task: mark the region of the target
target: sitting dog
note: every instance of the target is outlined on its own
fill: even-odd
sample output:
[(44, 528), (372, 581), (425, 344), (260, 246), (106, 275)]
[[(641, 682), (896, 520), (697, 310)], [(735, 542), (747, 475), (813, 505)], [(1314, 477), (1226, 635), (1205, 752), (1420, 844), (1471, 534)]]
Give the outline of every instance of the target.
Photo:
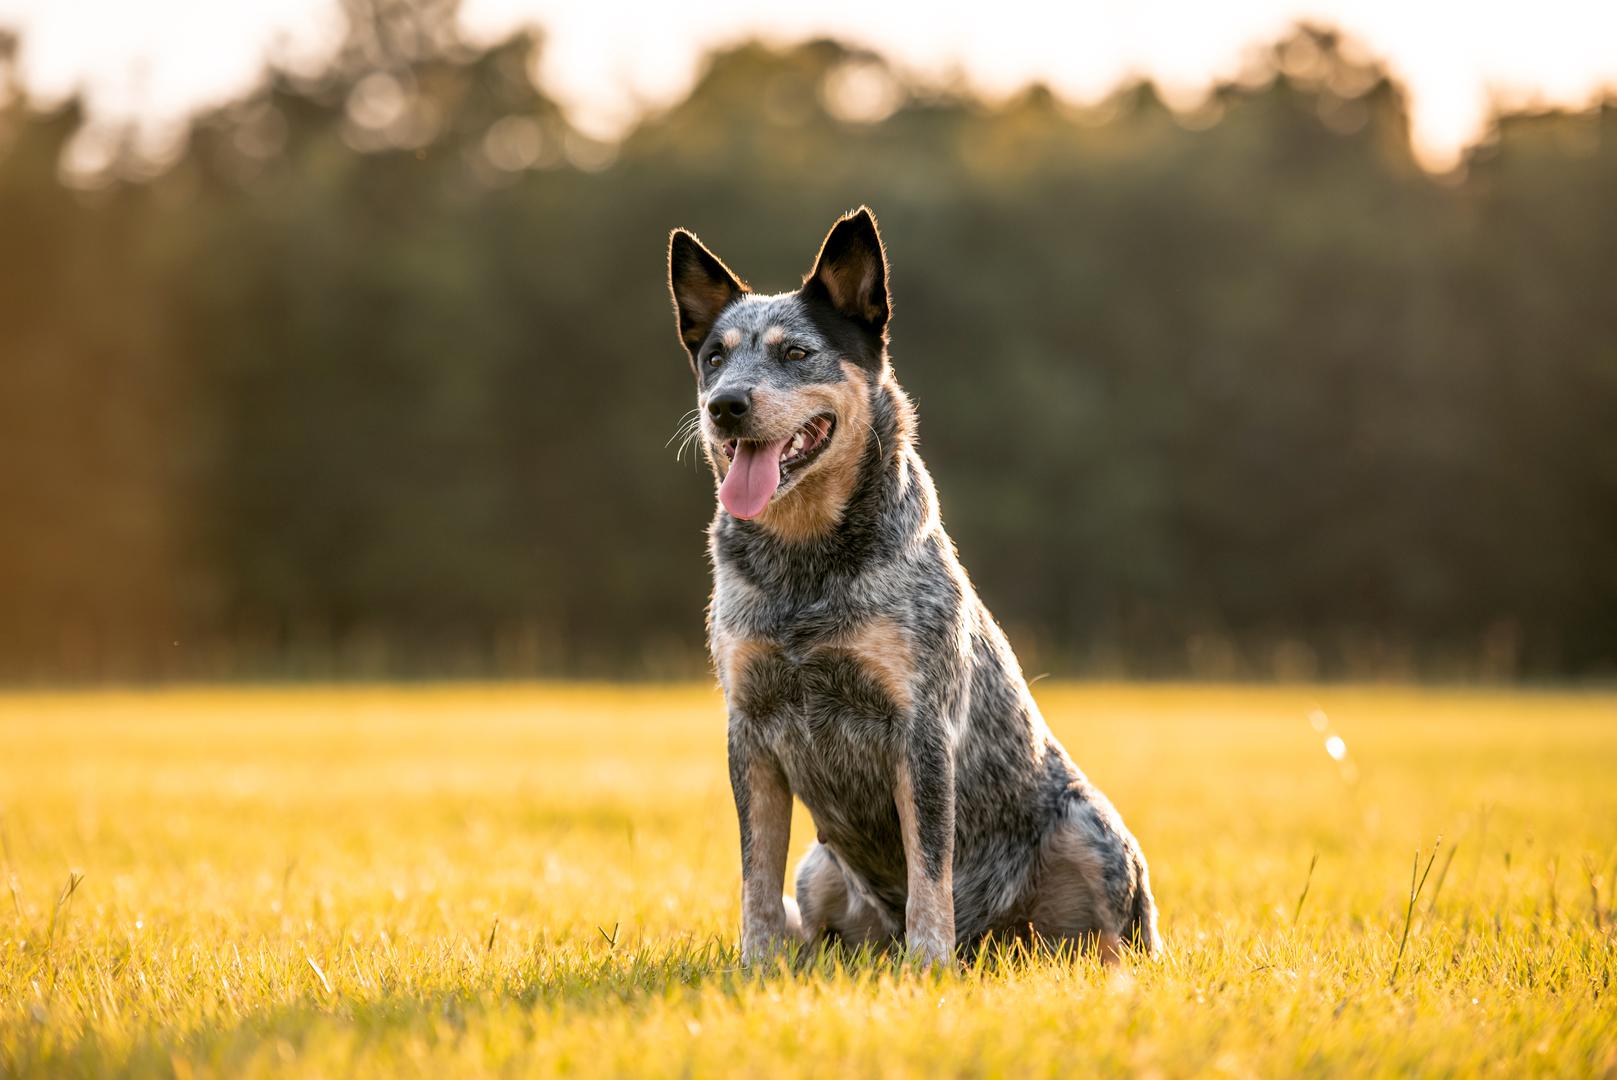
[[(915, 410), (895, 380), (888, 356), (888, 264), (874, 216), (862, 207), (834, 223), (801, 289), (770, 296), (755, 294), (689, 231), (672, 232), (668, 267), (679, 335), (696, 377), (701, 440), (716, 477), (719, 506), (709, 532), (714, 583), (708, 621), (711, 653), (727, 704), (729, 770), (740, 824), (743, 959), (765, 959), (790, 940), (905, 945), (911, 955), (931, 965), (975, 949), (990, 936), (1095, 947), (1111, 963), (1127, 944), (1148, 955), (1158, 948), (1155, 909), (1142, 852), (1109, 802), (1087, 780), (1046, 726), (1006, 638), (976, 594), (940, 521), (936, 490), (915, 448)], [(811, 813), (819, 838), (797, 869), (795, 904), (783, 894), (794, 795)]]

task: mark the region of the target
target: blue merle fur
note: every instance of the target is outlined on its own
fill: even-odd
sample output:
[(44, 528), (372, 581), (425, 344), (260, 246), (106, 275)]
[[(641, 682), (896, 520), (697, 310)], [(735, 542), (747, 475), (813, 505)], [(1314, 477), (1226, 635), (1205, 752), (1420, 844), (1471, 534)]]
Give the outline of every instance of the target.
[[(908, 768), (926, 874), (941, 881), (951, 838), (955, 939), (968, 952), (988, 936), (1082, 936), (1114, 933), (1148, 952), (1156, 948), (1155, 912), (1144, 856), (1117, 813), (1074, 764), (1041, 717), (1006, 637), (979, 599), (939, 518), (935, 487), (916, 449), (914, 409), (893, 376), (886, 349), (886, 262), (871, 218), (868, 231), (880, 260), (880, 313), (845, 309), (813, 273), (800, 291), (767, 297), (754, 294), (688, 234), (676, 233), (670, 263), (681, 333), (704, 397), (721, 386), (745, 385), (787, 401), (803, 388), (848, 382), (867, 396), (869, 427), (839, 423), (832, 438), (858, 441), (857, 473), (835, 527), (813, 535), (781, 535), (762, 522), (737, 519), (719, 506), (708, 534), (715, 584), (708, 617), (714, 642), (740, 639), (760, 645), (726, 681), (731, 772), (740, 819), (744, 867), (749, 847), (748, 770), (759, 764), (777, 772), (810, 813), (829, 858), (805, 860), (805, 869), (845, 874), (847, 887), (878, 906), (896, 934), (904, 928), (909, 876), (894, 788), (901, 762)], [(901, 629), (913, 660), (909, 703), (899, 699), (868, 662), (839, 644), (878, 618)], [(1051, 834), (1064, 828), (1082, 853), (1083, 884), (1070, 917), (1054, 920), (1055, 934), (1033, 924), (1042, 885), (1061, 879)], [(787, 364), (767, 341), (769, 326), (812, 349), (810, 360)], [(739, 343), (713, 368), (703, 360), (727, 332)]]

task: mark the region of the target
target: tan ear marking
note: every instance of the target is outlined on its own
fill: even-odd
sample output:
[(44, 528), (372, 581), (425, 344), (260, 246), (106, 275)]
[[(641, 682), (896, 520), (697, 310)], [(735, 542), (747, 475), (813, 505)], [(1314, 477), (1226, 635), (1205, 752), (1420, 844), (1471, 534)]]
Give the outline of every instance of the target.
[(748, 286), (738, 277), (689, 230), (677, 229), (670, 234), (668, 257), (669, 286), (674, 303), (680, 338), (693, 353), (705, 338), (723, 308), (738, 296), (748, 292)]
[(888, 266), (886, 253), (875, 219), (866, 206), (838, 220), (824, 240), (808, 280), (814, 280), (836, 308), (849, 315), (884, 327), (889, 314), (886, 281)]

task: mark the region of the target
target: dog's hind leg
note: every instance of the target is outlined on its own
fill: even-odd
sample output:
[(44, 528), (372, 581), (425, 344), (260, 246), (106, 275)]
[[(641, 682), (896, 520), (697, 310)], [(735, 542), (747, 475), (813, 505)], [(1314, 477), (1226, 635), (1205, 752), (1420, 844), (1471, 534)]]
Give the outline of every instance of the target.
[(1139, 848), (1110, 804), (1095, 790), (1075, 784), (1063, 800), (1061, 813), (1040, 846), (1036, 892), (1031, 905), (1030, 928), (1046, 941), (1069, 941), (1081, 947), (1093, 945), (1107, 964), (1119, 962), (1126, 944), (1149, 956), (1158, 950), (1156, 917), (1146, 864)]
[(806, 940), (803, 931), (801, 916), (799, 909), (794, 898), (789, 896), (783, 896), (786, 930), (789, 937), (799, 940)]
[(867, 944), (879, 948), (896, 941), (902, 933), (901, 927), (865, 892), (860, 883), (852, 879), (828, 846), (817, 842), (799, 864), (796, 876), (796, 899), (802, 938), (808, 944), (823, 938), (837, 939), (854, 948)]

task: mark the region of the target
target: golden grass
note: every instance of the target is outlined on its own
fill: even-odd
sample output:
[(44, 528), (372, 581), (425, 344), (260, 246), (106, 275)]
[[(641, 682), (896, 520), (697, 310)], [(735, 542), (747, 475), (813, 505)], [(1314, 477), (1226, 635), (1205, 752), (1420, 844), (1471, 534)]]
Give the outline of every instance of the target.
[[(1054, 729), (1125, 816), (1148, 853), (1170, 956), (1108, 974), (1090, 961), (1000, 955), (963, 974), (922, 976), (879, 961), (822, 961), (801, 972), (747, 973), (736, 966), (737, 860), (718, 695), (700, 688), (514, 687), (217, 690), (0, 696), (0, 857), (12, 894), (0, 893), (0, 1075), (772, 1075), (790, 1071), (826, 1075), (1617, 1075), (1617, 945), (1612, 908), (1617, 852), (1617, 699), (1610, 695), (1374, 689), (1043, 686), (1036, 688)], [(1411, 858), (1444, 837), (1418, 903), (1409, 906)], [(1345, 740), (1345, 762), (1325, 753), (1329, 734)], [(810, 838), (799, 810), (794, 853)]]

